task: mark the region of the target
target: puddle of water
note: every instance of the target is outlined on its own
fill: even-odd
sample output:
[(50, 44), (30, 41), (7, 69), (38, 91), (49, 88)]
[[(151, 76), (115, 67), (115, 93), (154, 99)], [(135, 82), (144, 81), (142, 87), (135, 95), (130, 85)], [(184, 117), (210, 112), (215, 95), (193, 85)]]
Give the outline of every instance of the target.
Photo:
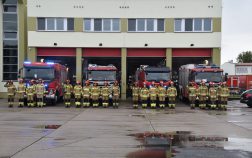
[[(233, 152), (238, 151), (237, 153), (238, 157), (242, 157), (243, 153), (252, 157), (252, 139), (231, 138), (216, 136), (206, 136), (194, 135), (189, 131), (178, 131), (174, 132), (163, 133), (153, 132), (149, 132), (132, 134), (128, 135), (134, 137), (143, 144), (142, 149), (132, 152), (127, 155), (127, 158), (164, 158), (176, 156), (176, 153), (195, 151), (191, 153), (188, 153), (192, 156), (196, 154), (198, 150), (201, 151), (210, 151), (217, 155), (218, 155), (218, 151), (224, 155), (228, 155)], [(181, 149), (181, 151), (177, 152), (177, 149)], [(212, 157), (210, 155), (205, 157)], [(187, 153), (182, 153), (185, 154)]]
[(229, 138), (229, 140), (227, 144), (225, 144), (224, 149), (229, 150), (240, 150), (252, 152), (252, 139), (242, 138)]
[(133, 117), (141, 117), (143, 118), (147, 117), (143, 114), (133, 114), (128, 116)]
[(34, 126), (33, 128), (37, 128), (46, 129), (58, 129), (58, 128), (62, 126), (60, 125), (36, 125), (38, 126)]

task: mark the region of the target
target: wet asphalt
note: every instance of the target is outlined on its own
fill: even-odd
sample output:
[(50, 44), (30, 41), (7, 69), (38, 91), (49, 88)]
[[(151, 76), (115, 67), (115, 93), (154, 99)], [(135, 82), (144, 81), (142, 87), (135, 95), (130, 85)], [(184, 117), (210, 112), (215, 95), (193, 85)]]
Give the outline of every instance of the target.
[(10, 108), (7, 107), (6, 100), (0, 99), (0, 158), (10, 158), (8, 157), (21, 158), (33, 157), (40, 158), (54, 157), (67, 158), (113, 158), (162, 158), (171, 157), (186, 158), (184, 157), (205, 158), (252, 158), (252, 108), (247, 108), (247, 106), (236, 101), (229, 101), (227, 111), (191, 109), (185, 103), (178, 103), (176, 109), (131, 109), (131, 102), (122, 102), (119, 109), (107, 108), (82, 108), (78, 109), (73, 107), (66, 109), (62, 103), (55, 106), (49, 106), (42, 108)]

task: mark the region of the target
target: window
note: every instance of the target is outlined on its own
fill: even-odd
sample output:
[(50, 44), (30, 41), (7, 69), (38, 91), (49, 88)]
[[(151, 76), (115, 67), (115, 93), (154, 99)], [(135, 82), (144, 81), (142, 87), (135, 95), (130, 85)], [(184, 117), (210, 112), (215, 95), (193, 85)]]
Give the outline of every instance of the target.
[(37, 19), (38, 27), (38, 31), (73, 31), (74, 29), (74, 19), (72, 18), (39, 18)]
[(136, 19), (129, 19), (128, 22), (128, 31), (136, 31)]
[(211, 32), (212, 30), (212, 19), (208, 18), (203, 19), (201, 18), (196, 18), (194, 19), (175, 19), (175, 32)]
[(91, 32), (119, 32), (120, 30), (120, 19), (111, 19), (107, 18), (101, 19), (92, 19), (86, 18), (88, 19), (84, 19), (84, 31)]
[(4, 0), (3, 2), (2, 0), (3, 8), (3, 12), (2, 16), (3, 22), (3, 31), (2, 29), (3, 35), (3, 45), (3, 56), (1, 65), (3, 68), (3, 80), (17, 80), (18, 64), (18, 41), (17, 37), (18, 31), (17, 16), (18, 18), (17, 11), (17, 0)]
[(17, 12), (17, 7), (14, 5), (15, 6), (11, 5), (5, 5), (4, 8), (4, 12), (15, 13)]
[(164, 32), (164, 19), (128, 19), (128, 31), (131, 32)]
[(102, 19), (94, 19), (94, 31), (102, 31)]
[(181, 29), (182, 23), (182, 19), (175, 19), (175, 31), (182, 31), (182, 27)]

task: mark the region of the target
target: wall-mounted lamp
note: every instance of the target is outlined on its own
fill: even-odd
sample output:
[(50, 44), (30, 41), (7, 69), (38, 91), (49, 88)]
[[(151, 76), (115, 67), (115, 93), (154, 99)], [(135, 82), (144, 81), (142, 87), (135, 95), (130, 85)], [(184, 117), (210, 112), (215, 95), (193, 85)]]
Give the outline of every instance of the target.
[(57, 46), (57, 43), (54, 43), (54, 46)]
[(143, 45), (146, 47), (149, 45), (146, 43)]
[(190, 44), (191, 47), (195, 46), (193, 45), (195, 44)]
[(103, 44), (101, 43), (99, 43), (99, 46), (103, 46)]

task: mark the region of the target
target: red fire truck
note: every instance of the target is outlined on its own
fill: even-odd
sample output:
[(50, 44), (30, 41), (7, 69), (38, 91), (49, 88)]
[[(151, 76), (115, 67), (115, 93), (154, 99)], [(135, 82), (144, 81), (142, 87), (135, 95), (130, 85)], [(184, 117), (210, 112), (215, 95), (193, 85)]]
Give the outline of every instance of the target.
[(93, 64), (89, 64), (86, 72), (84, 72), (86, 77), (85, 76), (85, 80), (89, 80), (91, 85), (92, 84), (95, 82), (99, 83), (98, 84), (98, 86), (104, 86), (105, 81), (108, 82), (109, 85), (113, 85), (114, 83), (117, 79), (117, 75), (118, 69), (113, 65), (104, 66)]
[(193, 81), (196, 85), (194, 86), (198, 86), (199, 85), (201, 81), (205, 81), (207, 86), (208, 85), (210, 81), (211, 82), (218, 84), (223, 81), (222, 75), (223, 77), (223, 70), (219, 67), (215, 65), (209, 66), (207, 66), (203, 64), (196, 65), (194, 64), (188, 64), (180, 67), (179, 72), (179, 87), (180, 99), (188, 99), (187, 84), (188, 86), (189, 81)]
[(41, 78), (44, 82), (47, 93), (48, 92), (45, 97), (47, 102), (52, 102), (50, 103), (54, 104), (61, 98), (59, 97), (63, 97), (63, 84), (67, 79), (67, 77), (68, 71), (66, 67), (60, 64), (49, 62), (44, 63), (42, 62), (32, 62), (34, 63), (28, 62), (24, 62), (23, 67), (20, 71), (20, 76), (25, 79), (24, 80), (28, 87), (29, 85), (29, 81), (33, 79), (36, 80)]
[(163, 81), (165, 86), (168, 86), (170, 82), (171, 76), (171, 72), (169, 67), (153, 67), (146, 65), (142, 65), (136, 70), (135, 77), (135, 78), (138, 83), (140, 87), (143, 87), (143, 83), (145, 82), (147, 86), (150, 86), (153, 81), (158, 85), (161, 82), (159, 81)]
[(227, 84), (230, 90), (231, 95), (238, 95), (238, 96), (244, 91), (249, 90), (247, 89), (252, 89), (252, 75), (228, 75), (227, 77), (226, 75)]

